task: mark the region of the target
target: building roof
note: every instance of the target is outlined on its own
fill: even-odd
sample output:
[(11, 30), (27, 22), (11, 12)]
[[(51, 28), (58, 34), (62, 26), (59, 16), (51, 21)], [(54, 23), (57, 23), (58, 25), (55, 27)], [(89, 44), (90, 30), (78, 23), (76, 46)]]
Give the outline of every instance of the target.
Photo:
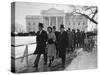
[(60, 10), (53, 8), (51, 8), (47, 10), (42, 10), (41, 14), (44, 15), (64, 15), (64, 13), (65, 15), (64, 10)]

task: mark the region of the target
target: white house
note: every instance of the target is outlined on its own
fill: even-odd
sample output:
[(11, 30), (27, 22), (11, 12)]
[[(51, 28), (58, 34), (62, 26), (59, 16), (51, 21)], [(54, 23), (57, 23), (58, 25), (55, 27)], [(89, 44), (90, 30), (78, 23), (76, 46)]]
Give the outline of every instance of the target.
[(67, 29), (69, 28), (74, 29), (79, 29), (83, 31), (85, 31), (85, 30), (87, 26), (87, 20), (88, 22), (87, 18), (83, 17), (85, 16), (79, 15), (75, 15), (71, 13), (65, 13), (64, 10), (60, 10), (53, 8), (51, 8), (47, 10), (42, 10), (41, 15), (28, 15), (26, 16), (26, 20), (27, 32), (35, 31), (35, 33), (38, 29), (37, 26), (38, 28), (38, 23), (41, 22), (44, 24), (44, 30), (47, 30), (48, 25), (49, 26), (53, 27), (51, 26), (56, 26), (56, 29), (59, 30), (60, 25), (63, 24), (64, 24), (66, 30)]

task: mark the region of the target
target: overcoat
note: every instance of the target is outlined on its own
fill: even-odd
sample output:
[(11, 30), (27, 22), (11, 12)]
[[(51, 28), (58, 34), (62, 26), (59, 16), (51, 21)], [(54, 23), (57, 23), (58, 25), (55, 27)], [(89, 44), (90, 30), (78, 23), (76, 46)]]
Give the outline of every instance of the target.
[(48, 52), (47, 53), (48, 57), (52, 57), (52, 56), (56, 57), (56, 48), (55, 44), (56, 38), (55, 33), (51, 32), (52, 33), (48, 33), (48, 41), (51, 39), (53, 42), (49, 43), (49, 41), (47, 47), (48, 51), (47, 49)]
[(68, 48), (71, 48), (73, 46), (74, 42), (74, 33), (70, 31), (67, 31), (68, 37)]
[(61, 35), (61, 32), (58, 37), (58, 43), (59, 55), (61, 57), (65, 56), (66, 52), (66, 48), (68, 47), (68, 37), (67, 32), (64, 31)]
[(36, 49), (34, 53), (35, 54), (44, 54), (45, 53), (46, 43), (48, 38), (47, 33), (47, 32), (43, 30), (40, 34), (40, 31), (37, 32), (36, 37), (37, 35), (36, 40), (36, 45), (37, 43)]

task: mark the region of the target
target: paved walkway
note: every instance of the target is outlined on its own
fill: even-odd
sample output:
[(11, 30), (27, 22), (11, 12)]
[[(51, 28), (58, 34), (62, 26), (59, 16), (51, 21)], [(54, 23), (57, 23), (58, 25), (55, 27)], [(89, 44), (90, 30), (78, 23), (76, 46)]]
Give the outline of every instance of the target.
[[(56, 58), (53, 62), (51, 67), (49, 69), (48, 65), (43, 65), (44, 61), (43, 62), (43, 57), (41, 56), (39, 64), (38, 69), (32, 67), (33, 64), (36, 56), (32, 55), (29, 61), (29, 65), (28, 69), (27, 69), (23, 71), (21, 71), (21, 73), (25, 73), (34, 72), (40, 72), (53, 71), (60, 71), (65, 69), (61, 67), (61, 58)], [(76, 54), (74, 52), (73, 54), (72, 54), (67, 55), (66, 53), (66, 67), (69, 65), (76, 56)]]
[(92, 51), (94, 52), (89, 53), (85, 51), (84, 52), (82, 48), (79, 49), (77, 49), (76, 52), (72, 53), (74, 54), (66, 55), (66, 68), (65, 69), (61, 68), (61, 59), (59, 58), (54, 60), (53, 64), (52, 64), (51, 68), (49, 68), (45, 65), (43, 65), (44, 61), (43, 63), (43, 57), (39, 58), (42, 60), (40, 60), (38, 69), (34, 68), (32, 68), (33, 63), (31, 62), (34, 62), (35, 58), (33, 61), (34, 56), (31, 57), (32, 59), (31, 58), (29, 63), (31, 63), (28, 68), (28, 69), (23, 71), (22, 73), (36, 72), (40, 72), (55, 71), (68, 70), (72, 70), (87, 69), (96, 68), (97, 66), (97, 51), (95, 50)]

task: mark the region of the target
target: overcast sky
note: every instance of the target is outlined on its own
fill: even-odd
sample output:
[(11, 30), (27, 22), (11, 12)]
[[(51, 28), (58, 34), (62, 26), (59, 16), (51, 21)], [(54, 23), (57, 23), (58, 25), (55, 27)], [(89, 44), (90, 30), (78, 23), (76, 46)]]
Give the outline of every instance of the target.
[[(65, 13), (68, 13), (73, 11), (73, 9), (70, 5), (58, 4), (52, 4), (44, 3), (40, 3), (26, 2), (16, 2), (15, 13), (15, 22), (16, 24), (20, 24), (24, 26), (23, 27), (27, 27), (25, 26), (26, 24), (26, 20), (25, 19), (26, 15), (41, 15), (42, 10), (47, 10), (51, 8), (55, 8), (59, 10), (64, 10)], [(89, 27), (88, 25), (88, 29), (91, 29), (92, 26), (90, 25), (93, 25), (88, 23)], [(27, 28), (25, 28), (25, 29), (26, 29)]]
[(67, 5), (58, 4), (54, 4), (40, 3), (26, 2), (16, 2), (16, 7), (15, 18), (16, 16), (15, 22), (18, 24), (25, 25), (26, 24), (25, 20), (25, 16), (28, 15), (41, 15), (42, 10), (47, 10), (51, 8), (55, 8), (59, 10), (64, 10), (64, 12), (71, 12), (72, 11), (71, 7)]

